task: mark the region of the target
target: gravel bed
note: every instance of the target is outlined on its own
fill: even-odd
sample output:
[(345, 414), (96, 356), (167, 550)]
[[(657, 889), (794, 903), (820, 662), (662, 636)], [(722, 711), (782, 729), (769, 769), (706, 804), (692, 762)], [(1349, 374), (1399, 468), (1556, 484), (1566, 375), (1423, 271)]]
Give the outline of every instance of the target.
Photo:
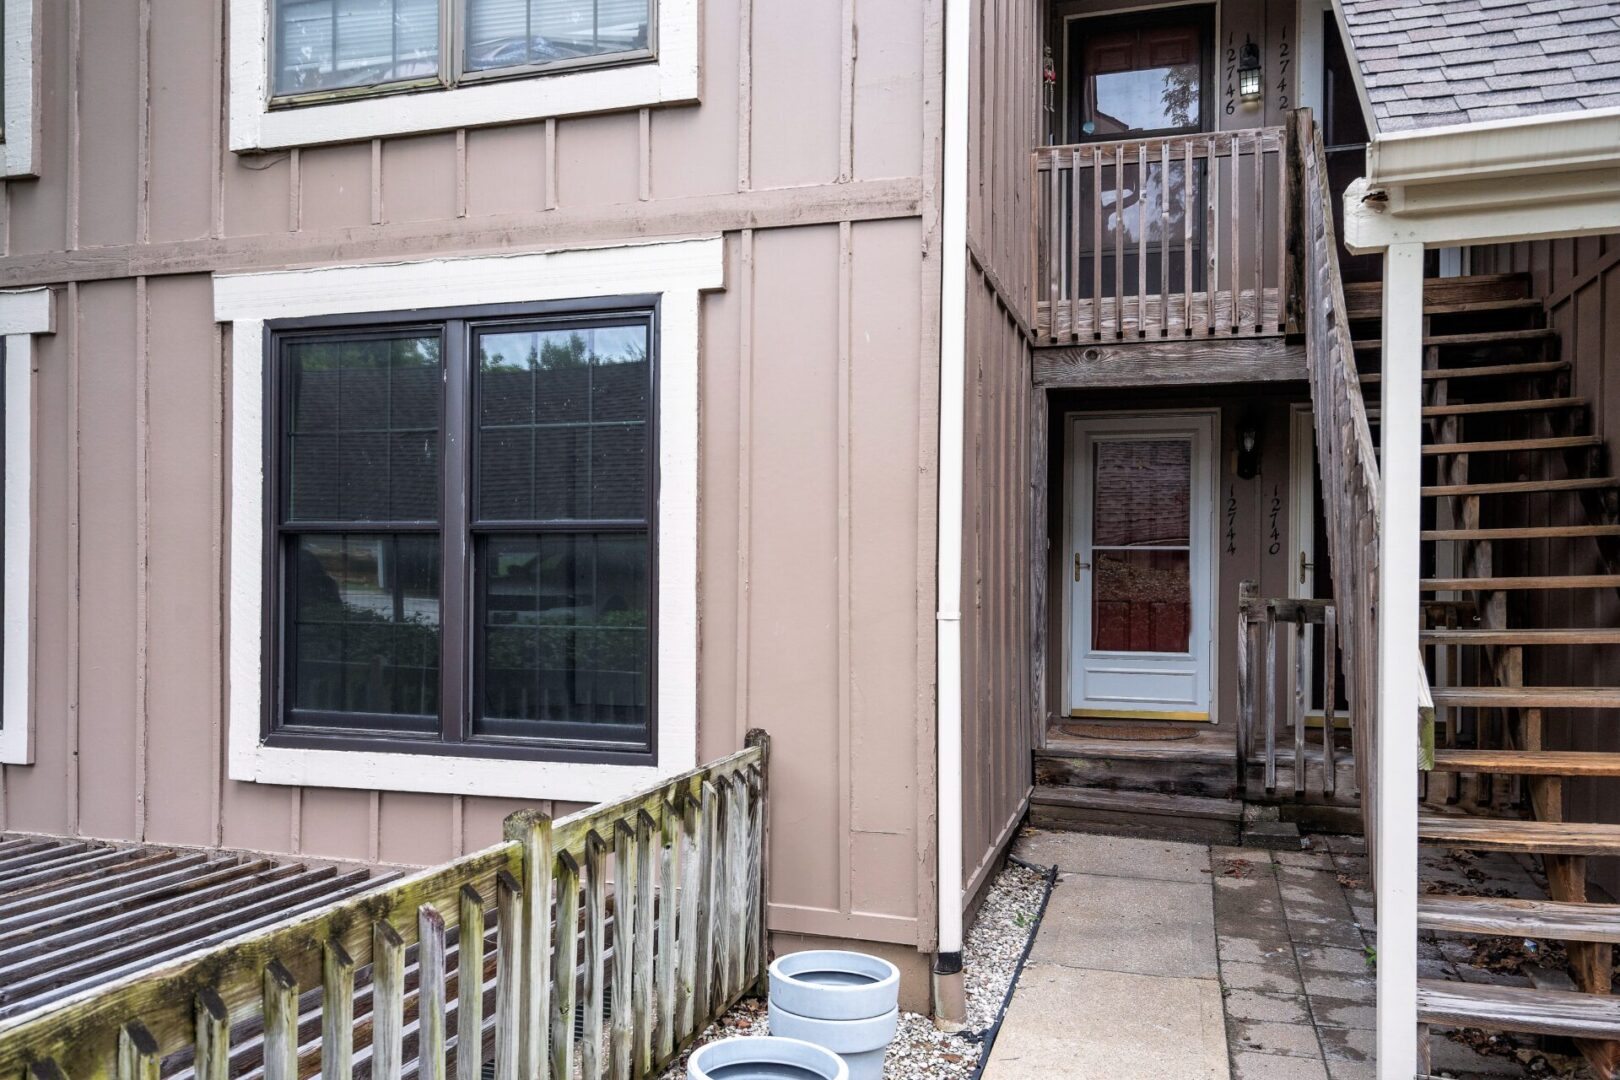
[[(969, 1031), (958, 1034), (939, 1032), (928, 1015), (901, 1012), (898, 1033), (885, 1058), (885, 1080), (966, 1080), (975, 1072), (981, 1052), (980, 1037), (995, 1019), (1033, 928), (1046, 890), (1046, 877), (1040, 872), (1009, 862), (990, 887), (973, 923), (967, 931), (963, 955)], [(705, 1030), (694, 1047), (721, 1038), (769, 1034), (765, 1001), (746, 998)], [(685, 1054), (663, 1074), (662, 1080), (685, 1080)]]

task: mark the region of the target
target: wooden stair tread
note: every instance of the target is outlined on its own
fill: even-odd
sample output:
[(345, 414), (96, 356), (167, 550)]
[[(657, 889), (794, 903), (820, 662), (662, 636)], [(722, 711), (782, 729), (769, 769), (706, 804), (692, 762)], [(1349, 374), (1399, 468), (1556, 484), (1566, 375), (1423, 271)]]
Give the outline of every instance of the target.
[(1444, 1026), (1473, 1027), (1578, 1038), (1609, 1039), (1620, 1037), (1620, 998), (1569, 991), (1419, 979), (1417, 992), (1419, 1018), (1424, 1022)]
[[(1485, 331), (1472, 333), (1427, 335), (1423, 339), (1423, 345), (1440, 347), (1491, 344), (1507, 344), (1552, 339), (1557, 333), (1549, 328), (1535, 328), (1533, 329)], [(1359, 351), (1368, 351), (1382, 348), (1382, 342), (1381, 338), (1353, 341), (1353, 347)]]
[(1453, 455), (1468, 453), (1496, 453), (1572, 449), (1601, 446), (1603, 441), (1599, 435), (1571, 436), (1427, 444), (1421, 449), (1424, 456)]
[[(1569, 369), (1569, 362), (1564, 360), (1512, 364), (1486, 365), (1464, 368), (1438, 368), (1425, 370), (1421, 373), (1423, 381), (1436, 381), (1468, 378), (1524, 376), (1549, 373)], [(1378, 383), (1381, 377), (1379, 373), (1368, 373), (1358, 376), (1362, 383)]]
[[(1544, 307), (1539, 299), (1531, 297), (1514, 297), (1491, 299), (1469, 299), (1445, 301), (1426, 301), (1423, 308), (1423, 315), (1470, 314), (1520, 310), (1539, 311)], [(1365, 300), (1352, 301), (1347, 293), (1351, 286), (1346, 284), (1348, 317), (1351, 321), (1363, 321), (1382, 320), (1381, 298), (1377, 305), (1368, 304)]]
[(1242, 804), (1234, 800), (1140, 791), (1061, 787), (1037, 784), (1031, 796), (1032, 802), (1044, 805), (1058, 805), (1077, 808), (1238, 821), (1242, 820)]
[(1587, 397), (1558, 397), (1556, 398), (1461, 403), (1425, 407), (1421, 410), (1424, 417), (1529, 411), (1540, 409), (1560, 409), (1584, 407), (1590, 403)]
[(1582, 822), (1552, 822), (1427, 813), (1419, 811), (1418, 835), (1421, 842), (1478, 851), (1584, 855), (1620, 855), (1620, 825)]
[(1499, 629), (1433, 629), (1420, 631), (1420, 639), (1424, 644), (1439, 645), (1586, 645), (1620, 644), (1620, 629), (1610, 628), (1581, 629), (1571, 628), (1542, 628), (1522, 629), (1503, 628)]
[(1620, 574), (1596, 574), (1588, 575), (1459, 578), (1442, 578), (1424, 579), (1420, 584), (1421, 591), (1483, 591), (1580, 589), (1593, 588), (1620, 588)]
[(1588, 538), (1620, 536), (1620, 525), (1573, 525), (1569, 526), (1536, 526), (1501, 528), (1423, 530), (1419, 536), (1426, 541), (1453, 540), (1510, 540), (1576, 538)]
[(1500, 686), (1460, 687), (1431, 687), (1431, 696), (1435, 705), (1479, 707), (1553, 708), (1620, 708), (1620, 687), (1504, 687)]
[(1474, 772), (1506, 775), (1589, 776), (1620, 776), (1620, 753), (1565, 751), (1464, 750), (1440, 749), (1435, 752), (1435, 770), (1446, 772)]
[(1458, 933), (1565, 941), (1620, 942), (1620, 905), (1613, 905), (1475, 896), (1423, 895), (1418, 900), (1418, 928)]
[(1530, 494), (1557, 491), (1575, 491), (1604, 489), (1620, 487), (1620, 478), (1610, 477), (1583, 477), (1543, 481), (1517, 481), (1427, 486), (1421, 489), (1422, 497), (1431, 497), (1512, 494)]

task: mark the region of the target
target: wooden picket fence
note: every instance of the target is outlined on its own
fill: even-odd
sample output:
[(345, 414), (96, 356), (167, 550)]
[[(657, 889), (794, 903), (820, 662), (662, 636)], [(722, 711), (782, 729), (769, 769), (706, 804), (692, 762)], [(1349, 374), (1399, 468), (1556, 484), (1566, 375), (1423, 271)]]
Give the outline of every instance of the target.
[(763, 921), (769, 736), (754, 730), (744, 750), (623, 800), (557, 819), (529, 810), (508, 818), (503, 842), (0, 1023), (0, 1078), (150, 1080), (180, 1076), (211, 1080), (370, 1076), (371, 1080), (479, 1080), (490, 1062), (497, 1080), (563, 1080), (654, 1076), (712, 1021), (762, 980), (768, 954)]

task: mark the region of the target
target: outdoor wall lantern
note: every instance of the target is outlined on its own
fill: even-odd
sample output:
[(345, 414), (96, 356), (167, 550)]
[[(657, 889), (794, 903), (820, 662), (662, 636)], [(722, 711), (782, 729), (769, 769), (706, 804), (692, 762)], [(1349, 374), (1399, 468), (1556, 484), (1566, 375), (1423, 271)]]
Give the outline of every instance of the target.
[(1262, 94), (1262, 71), (1258, 46), (1251, 41), (1246, 41), (1240, 50), (1238, 76), (1240, 97), (1246, 102), (1257, 102)]
[(1244, 479), (1252, 479), (1259, 473), (1260, 447), (1258, 425), (1251, 420), (1242, 424), (1239, 431), (1236, 470), (1238, 477)]

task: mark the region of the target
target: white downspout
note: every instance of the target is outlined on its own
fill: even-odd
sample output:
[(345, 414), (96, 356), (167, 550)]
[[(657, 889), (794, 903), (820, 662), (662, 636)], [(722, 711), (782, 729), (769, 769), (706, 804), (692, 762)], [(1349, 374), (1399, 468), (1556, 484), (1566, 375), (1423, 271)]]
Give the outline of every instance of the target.
[(967, 197), (968, 89), (971, 12), (969, 0), (944, 0), (944, 122), (942, 163), (940, 367), (938, 470), (936, 669), (938, 947), (934, 967), (934, 1012), (937, 1026), (955, 1029), (965, 1025), (966, 1015), (961, 962), (963, 934), (961, 623), (965, 389)]

